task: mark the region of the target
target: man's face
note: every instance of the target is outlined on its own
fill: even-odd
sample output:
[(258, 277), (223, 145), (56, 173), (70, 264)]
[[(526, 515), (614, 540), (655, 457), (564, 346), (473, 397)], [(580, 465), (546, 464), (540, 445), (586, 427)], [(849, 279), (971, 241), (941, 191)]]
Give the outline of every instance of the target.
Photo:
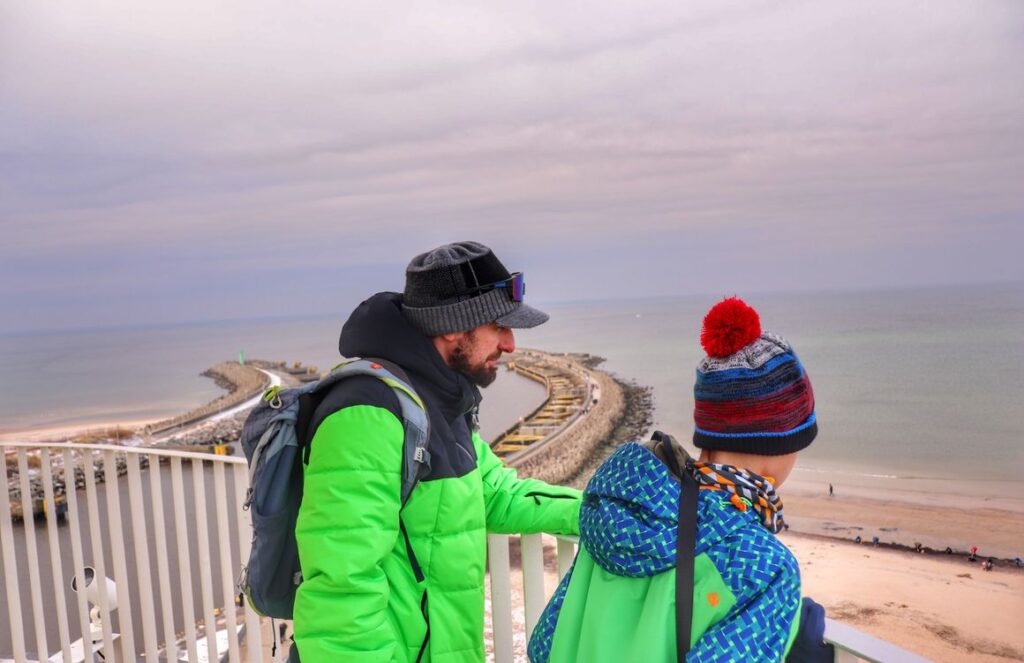
[(512, 330), (493, 323), (489, 323), (463, 333), (449, 357), (449, 365), (454, 369), (464, 374), (477, 386), (486, 387), (496, 379), (499, 359), (502, 353), (512, 352), (516, 348)]

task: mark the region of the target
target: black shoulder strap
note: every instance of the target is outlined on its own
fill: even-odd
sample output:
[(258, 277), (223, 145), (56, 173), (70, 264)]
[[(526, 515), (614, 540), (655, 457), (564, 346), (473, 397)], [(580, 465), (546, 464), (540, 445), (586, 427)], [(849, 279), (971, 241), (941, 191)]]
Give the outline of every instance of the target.
[(363, 357), (363, 359), (379, 364), (385, 368), (408, 385), (411, 387), (413, 386), (406, 372), (400, 366), (389, 360), (377, 357)]
[[(300, 447), (304, 449), (304, 461), (308, 464), (311, 449), (309, 445), (315, 432), (310, 429), (315, 412), (330, 391), (329, 388), (307, 393), (299, 397), (300, 406), (295, 426), (297, 440)], [(389, 360), (373, 357), (365, 357), (364, 359), (381, 365), (401, 380), (414, 389), (413, 385), (404, 369)], [(429, 438), (429, 418), (427, 422)]]
[(657, 431), (652, 436), (662, 447), (667, 463), (674, 474), (680, 478), (680, 495), (677, 532), (676, 593), (676, 642), (678, 663), (685, 663), (690, 644), (692, 625), (694, 577), (694, 564), (697, 528), (697, 483), (685, 468), (680, 467), (672, 447), (674, 440), (670, 435)]
[(677, 540), (676, 601), (677, 654), (679, 663), (685, 663), (687, 653), (690, 648), (692, 621), (694, 578), (694, 564), (697, 530), (697, 496), (698, 488), (696, 480), (685, 470), (682, 474)]

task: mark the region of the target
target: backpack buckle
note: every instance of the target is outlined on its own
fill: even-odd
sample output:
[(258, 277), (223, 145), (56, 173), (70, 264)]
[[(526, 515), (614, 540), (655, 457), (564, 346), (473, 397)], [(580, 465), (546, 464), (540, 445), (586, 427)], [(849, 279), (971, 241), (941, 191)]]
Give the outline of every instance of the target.
[(269, 404), (272, 409), (280, 409), (282, 406), (282, 401), (279, 394), (283, 387), (275, 385), (267, 389), (263, 394), (262, 399)]

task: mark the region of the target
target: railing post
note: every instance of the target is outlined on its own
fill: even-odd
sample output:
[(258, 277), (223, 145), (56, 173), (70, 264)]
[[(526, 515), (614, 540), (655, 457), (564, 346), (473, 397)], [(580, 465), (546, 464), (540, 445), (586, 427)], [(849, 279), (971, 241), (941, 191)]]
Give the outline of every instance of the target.
[(7, 477), (6, 448), (0, 447), (0, 475), (4, 483), (0, 496), (0, 548), (2, 552), (5, 582), (14, 658), (20, 663), (26, 659), (23, 622), (22, 624), (20, 590), (19, 586), (20, 578), (17, 570), (11, 509), (9, 495), (9, 485)]
[[(131, 514), (135, 557), (135, 566), (140, 585), (144, 582), (151, 582), (152, 575), (148, 547), (147, 529), (145, 519), (140, 465), (138, 455), (130, 454), (126, 459), (129, 490), (129, 509)], [(136, 594), (139, 598), (146, 658), (150, 661), (158, 661), (158, 642), (152, 589), (151, 585), (146, 592), (141, 586)]]
[(560, 581), (571, 567), (574, 562), (576, 553), (576, 543), (572, 540), (559, 536), (557, 541), (558, 576)]
[[(240, 560), (239, 568), (243, 568), (247, 563), (252, 541), (252, 531), (250, 515), (243, 507), (249, 480), (247, 470), (243, 465), (235, 464), (233, 470), (235, 493), (235, 511), (237, 519)], [(260, 663), (262, 659), (262, 638), (260, 618), (253, 609), (247, 600), (243, 599), (245, 613), (246, 633), (246, 640), (249, 663)]]
[[(88, 525), (93, 557), (91, 565), (95, 572), (95, 582), (104, 583), (107, 576), (102, 540), (102, 529), (100, 525), (98, 492), (96, 486), (96, 471), (95, 467), (96, 455), (91, 451), (85, 451), (83, 465), (86, 493), (86, 503), (88, 514)], [(115, 655), (111, 615), (112, 611), (106, 591), (98, 592), (103, 648), (104, 655), (112, 659)], [(92, 620), (90, 615), (90, 628), (83, 636), (87, 641), (91, 636), (91, 628)], [(76, 579), (84, 578), (84, 575), (76, 575)], [(76, 568), (76, 574), (81, 572)]]
[(24, 530), (27, 553), (26, 558), (27, 562), (35, 636), (37, 650), (41, 656), (49, 656), (45, 630), (45, 620), (43, 612), (41, 584), (35, 525), (33, 498), (30, 482), (28, 468), (27, 453), (25, 448), (19, 448), (17, 452), (17, 460), (21, 490), (22, 520)]
[(864, 659), (862, 659), (854, 654), (837, 646), (835, 648), (835, 652), (834, 663), (862, 663)]
[(115, 578), (115, 582), (119, 588), (117, 592), (121, 646), (124, 661), (134, 661), (136, 657), (134, 643), (134, 632), (131, 606), (132, 598), (128, 578), (119, 490), (117, 482), (118, 472), (115, 451), (106, 450), (104, 454), (104, 467), (106, 484), (105, 491), (108, 510), (108, 523)]
[(199, 572), (201, 601), (206, 642), (206, 653), (208, 661), (219, 660), (219, 656), (215, 634), (216, 630), (216, 622), (212, 575), (212, 562), (207, 514), (209, 509), (204, 482), (204, 471), (203, 460), (193, 459), (191, 463), (191, 469), (193, 488), (194, 521)]
[(495, 663), (513, 663), (513, 623), (511, 603), (511, 571), (509, 555), (509, 536), (493, 534), (488, 536), (488, 568), (490, 584), (494, 656)]
[(181, 458), (175, 457), (171, 459), (171, 476), (176, 530), (180, 585), (182, 592), (182, 606), (187, 654), (190, 661), (198, 661), (195, 611), (191, 580), (191, 562), (188, 541), (186, 506), (184, 494), (184, 483)]
[(154, 531), (156, 548), (157, 574), (161, 600), (161, 615), (167, 661), (176, 661), (178, 657), (174, 619), (169, 567), (169, 550), (166, 539), (167, 533), (163, 495), (162, 472), (160, 466), (160, 457), (156, 454), (149, 456), (149, 469), (151, 501), (153, 512)]
[(521, 554), (526, 637), (529, 638), (541, 615), (546, 603), (546, 598), (544, 584), (544, 571), (543, 544), (540, 534), (521, 535)]
[[(68, 508), (68, 523), (70, 531), (70, 536), (72, 556), (72, 578), (81, 578), (84, 574), (84, 557), (81, 528), (81, 512), (79, 508), (76, 471), (78, 454), (70, 449), (63, 449), (64, 475)], [(83, 642), (90, 641), (91, 633), (88, 604), (84, 592), (75, 592), (76, 603), (79, 614), (79, 621)], [(90, 642), (90, 656), (92, 651)]]
[(62, 559), (57, 530), (58, 507), (53, 484), (52, 461), (49, 448), (43, 448), (40, 452), (40, 464), (47, 528), (48, 544), (50, 556), (54, 596), (57, 608), (56, 613), (61, 650), (65, 660), (70, 661), (71, 657), (69, 625), (67, 612), (65, 608), (66, 604)]
[(234, 600), (232, 562), (230, 516), (227, 500), (224, 464), (218, 462), (213, 465), (214, 485), (214, 499), (217, 517), (217, 530), (219, 537), (221, 588), (221, 596), (226, 623), (228, 642), (229, 663), (240, 663), (240, 656), (237, 629), (237, 617)]

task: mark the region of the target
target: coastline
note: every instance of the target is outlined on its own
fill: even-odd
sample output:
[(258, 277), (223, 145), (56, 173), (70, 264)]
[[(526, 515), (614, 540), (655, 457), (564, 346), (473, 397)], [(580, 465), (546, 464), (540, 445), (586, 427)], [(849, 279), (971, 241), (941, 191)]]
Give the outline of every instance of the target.
[(937, 503), (930, 505), (901, 500), (896, 496), (881, 494), (874, 497), (851, 496), (839, 494), (829, 498), (823, 490), (813, 494), (802, 487), (787, 485), (780, 489), (787, 523), (793, 531), (851, 542), (858, 536), (867, 543), (877, 536), (882, 546), (915, 548), (919, 542), (926, 553), (945, 556), (947, 546), (956, 554), (966, 555), (972, 546), (977, 546), (979, 556), (1007, 560), (1024, 556), (1024, 511), (992, 507), (982, 498), (963, 498), (955, 505)]
[[(1024, 557), (1024, 501), (1010, 496), (995, 498), (954, 495), (918, 491), (874, 490), (842, 486), (833, 498), (827, 496), (827, 482), (816, 482), (791, 478), (780, 490), (785, 507), (785, 515), (792, 532), (852, 543), (856, 536), (869, 543), (877, 535), (880, 549), (915, 549), (920, 542), (923, 553), (946, 557), (947, 546), (954, 556), (966, 556), (972, 546), (977, 546), (979, 556), (996, 558), (1006, 567), (1015, 557)], [(620, 445), (631, 440), (645, 439), (650, 433), (653, 406), (648, 388), (621, 379), (597, 368), (604, 360), (588, 355), (558, 354), (558, 362), (576, 363), (576, 369), (585, 369), (602, 384), (602, 399), (613, 402), (605, 411), (588, 413), (564, 439), (523, 463), (512, 463), (521, 474), (583, 489), (595, 469)], [(579, 457), (579, 445), (587, 445), (583, 459)]]
[[(857, 535), (869, 543), (876, 535), (883, 546), (914, 548), (917, 543), (942, 555), (947, 547), (960, 555), (977, 545), (980, 555), (1006, 560), (1024, 556), (1024, 501), (1013, 494), (997, 498), (955, 496), (929, 491), (880, 490), (839, 484), (834, 498), (827, 495), (828, 481), (800, 479), (797, 472), (780, 490), (791, 531), (851, 542)], [(595, 469), (622, 443), (648, 437), (652, 426), (653, 404), (650, 389), (600, 369), (603, 359), (589, 354), (555, 354), (529, 349), (560, 370), (588, 375), (599, 391), (601, 403), (583, 413), (560, 435), (557, 443), (522, 462), (511, 462), (521, 474), (583, 489)], [(221, 380), (220, 384), (232, 391), (191, 412), (171, 419), (193, 422), (173, 431), (178, 443), (195, 444), (236, 439), (244, 416), (213, 419), (246, 399), (257, 386), (251, 379), (245, 387)], [(0, 434), (0, 441), (28, 441), (79, 440), (86, 438), (131, 439), (135, 432), (162, 425), (159, 421), (145, 419), (56, 426)], [(281, 376), (294, 385), (293, 377), (286, 373)], [(199, 411), (207, 417), (194, 418)]]

